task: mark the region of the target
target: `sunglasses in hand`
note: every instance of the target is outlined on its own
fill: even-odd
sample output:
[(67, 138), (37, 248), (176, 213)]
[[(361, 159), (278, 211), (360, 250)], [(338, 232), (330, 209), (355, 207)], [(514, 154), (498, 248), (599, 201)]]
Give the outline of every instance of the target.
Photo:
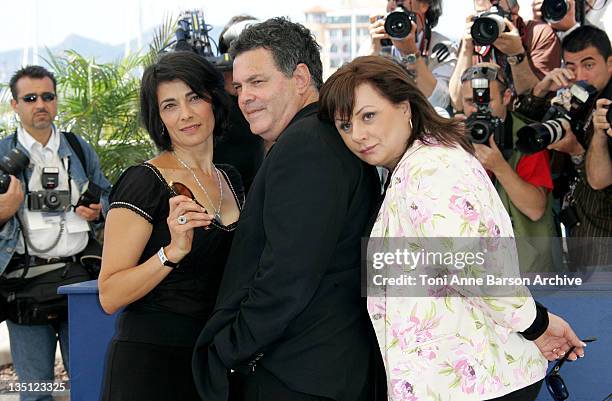
[[(193, 193), (186, 185), (179, 182), (170, 182), (170, 187), (174, 195), (175, 196), (182, 195), (187, 197), (194, 201), (198, 205), (205, 209), (205, 213), (209, 214), (204, 206), (198, 202)], [(215, 217), (212, 221), (218, 224), (222, 223)], [(208, 230), (208, 227), (204, 228)]]
[(25, 102), (28, 103), (32, 103), (36, 102), (39, 97), (46, 103), (54, 101), (56, 98), (56, 94), (51, 92), (45, 92), (41, 94), (30, 93), (32, 94), (27, 94), (20, 98)]
[[(562, 401), (566, 400), (569, 396), (569, 392), (565, 383), (559, 372), (561, 368), (567, 359), (570, 354), (574, 351), (575, 347), (572, 347), (561, 360), (558, 361), (544, 379), (549, 392), (555, 401)], [(598, 339), (595, 337), (591, 337), (580, 340), (585, 343), (596, 341)]]

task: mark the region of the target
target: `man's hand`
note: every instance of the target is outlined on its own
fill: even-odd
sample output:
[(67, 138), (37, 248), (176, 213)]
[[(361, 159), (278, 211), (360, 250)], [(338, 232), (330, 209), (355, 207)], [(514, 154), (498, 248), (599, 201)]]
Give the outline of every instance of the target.
[(466, 22), (464, 34), (462, 40), (462, 49), (472, 54), (474, 50), (474, 44), (473, 39), (471, 35), (471, 30), (475, 16), (475, 14), (471, 14), (466, 17)]
[(612, 137), (612, 132), (610, 124), (607, 120), (607, 113), (609, 109), (610, 105), (612, 105), (612, 100), (603, 98), (596, 101), (596, 108), (593, 117), (594, 135), (601, 138), (605, 138), (606, 135)]
[(547, 330), (540, 336), (534, 342), (546, 359), (550, 361), (563, 357), (572, 347), (575, 347), (568, 359), (573, 361), (584, 356), (584, 348), (587, 346), (577, 336), (568, 323), (558, 316), (548, 312), (549, 318), (549, 324)]
[(504, 20), (507, 30), (507, 32), (502, 32), (497, 39), (493, 44), (496, 48), (506, 55), (509, 56), (517, 55), (525, 52), (518, 29), (511, 21), (506, 18)]
[(476, 158), (477, 158), (486, 170), (490, 171), (494, 174), (507, 164), (501, 152), (497, 146), (494, 139), (493, 134), (489, 138), (489, 146), (481, 144), (474, 144)]
[(379, 55), (381, 51), (382, 47), (381, 43), (381, 39), (387, 39), (388, 37), (384, 29), (384, 16), (378, 15), (373, 15), (369, 17), (370, 21), (370, 25), (368, 27), (368, 31), (370, 36), (371, 42), (371, 47), (372, 51), (371, 55)]
[(571, 70), (564, 68), (556, 68), (547, 74), (533, 89), (533, 95), (540, 97), (545, 97), (548, 92), (555, 92), (560, 89), (569, 87), (575, 81), (575, 75)]
[(80, 206), (75, 209), (76, 214), (88, 221), (95, 221), (99, 219), (102, 208), (100, 202), (95, 204), (91, 204), (87, 207), (88, 206)]
[(547, 149), (551, 150), (555, 150), (561, 152), (566, 153), (573, 156), (577, 156), (585, 153), (585, 149), (578, 141), (567, 121), (563, 120), (562, 122), (565, 132), (562, 139), (548, 146)]
[(0, 195), (0, 223), (3, 224), (11, 218), (18, 210), (21, 204), (24, 200), (24, 193), (22, 189), (20, 181), (14, 176), (10, 174), (10, 183), (6, 193)]

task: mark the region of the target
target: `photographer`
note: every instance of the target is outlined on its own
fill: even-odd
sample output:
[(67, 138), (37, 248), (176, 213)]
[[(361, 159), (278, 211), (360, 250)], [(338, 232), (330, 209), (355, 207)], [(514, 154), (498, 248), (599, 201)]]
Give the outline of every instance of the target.
[[(226, 131), (222, 137), (215, 139), (215, 146), (213, 155), (215, 163), (224, 163), (229, 164), (237, 168), (242, 178), (246, 195), (264, 158), (264, 141), (258, 136), (251, 133), (248, 123), (239, 109), (236, 91), (233, 86), (233, 68), (231, 63), (221, 70), (224, 80), (226, 92), (230, 95), (230, 108)], [(219, 54), (227, 54), (232, 41), (237, 38), (242, 30), (250, 25), (260, 22), (253, 17), (246, 15), (238, 15), (231, 18), (225, 26), (219, 36)]]
[[(21, 122), (16, 132), (0, 141), (0, 154), (3, 173), (10, 174), (10, 183), (4, 194), (0, 195), (0, 250), (0, 289), (7, 306), (6, 310), (12, 358), (20, 382), (35, 383), (53, 381), (56, 343), (59, 339), (64, 365), (68, 371), (68, 336), (67, 307), (65, 297), (56, 295), (58, 286), (86, 280), (92, 278), (89, 271), (82, 266), (79, 257), (91, 241), (90, 223), (101, 219), (102, 202), (106, 203), (110, 185), (101, 171), (97, 156), (86, 142), (72, 134), (60, 132), (52, 123), (57, 113), (56, 81), (52, 73), (40, 66), (28, 66), (17, 71), (9, 81), (12, 95), (11, 105)], [(51, 400), (50, 392), (21, 392), (21, 401)], [(89, 198), (80, 197), (87, 184)], [(96, 199), (95, 191), (102, 198)]]
[[(569, 158), (558, 153), (554, 154), (553, 161), (561, 159), (558, 175), (569, 176), (571, 183), (567, 184), (560, 217), (570, 237), (612, 237), (612, 187), (598, 174), (605, 173), (606, 148), (604, 114), (603, 106), (607, 102), (599, 100), (594, 116), (591, 112), (595, 104), (583, 112), (585, 118), (573, 118), (585, 128), (579, 132), (575, 132), (570, 124), (564, 121), (561, 139), (550, 144), (548, 148), (570, 156), (571, 163), (564, 162)], [(573, 88), (575, 83), (587, 84), (592, 86), (595, 93), (593, 97), (597, 99), (609, 99), (612, 92), (612, 51), (609, 39), (605, 31), (592, 26), (581, 26), (566, 36), (562, 42), (563, 56), (566, 67), (552, 71), (521, 100), (518, 106), (519, 111), (539, 119), (545, 114), (555, 93), (559, 90), (562, 99), (566, 97), (567, 88)], [(609, 264), (609, 250), (592, 240), (592, 246), (584, 246), (569, 250), (574, 267)], [(589, 185), (594, 179), (595, 187)]]
[[(460, 78), (463, 71), (478, 62), (490, 61), (500, 65), (505, 74), (509, 79), (509, 85), (514, 95), (525, 93), (539, 82), (546, 73), (560, 66), (560, 48), (559, 41), (551, 27), (541, 21), (529, 21), (525, 23), (519, 15), (519, 6), (517, 0), (474, 0), (475, 15), (468, 16), (466, 23), (466, 28), (460, 48), (456, 67), (450, 79), (449, 86), (451, 101), (456, 110), (462, 110), (461, 97), (461, 85)], [(493, 14), (482, 16), (498, 23), (497, 28), (498, 34), (491, 38), (480, 37), (479, 41), (490, 39), (486, 45), (477, 43), (473, 37), (472, 29), (476, 16), (489, 11)]]
[(586, 162), (587, 181), (594, 190), (601, 190), (612, 185), (612, 163), (609, 146), (612, 136), (612, 131), (609, 116), (612, 112), (610, 112), (611, 99), (601, 99), (597, 100), (597, 107), (593, 116), (594, 133), (587, 153)]
[(410, 34), (402, 38), (392, 38), (385, 30), (386, 19), (381, 16), (371, 16), (369, 28), (370, 40), (370, 50), (368, 54), (379, 55), (383, 50), (382, 41), (390, 41), (392, 45), (390, 50), (393, 57), (402, 63), (414, 76), (418, 87), (433, 106), (446, 109), (450, 106), (448, 82), (454, 68), (456, 59), (456, 48), (448, 38), (433, 30), (442, 14), (442, 0), (389, 0), (387, 4), (387, 13), (403, 10), (409, 14), (412, 13)]
[(560, 39), (581, 25), (580, 21), (584, 20), (587, 24), (596, 26), (602, 30), (609, 30), (612, 17), (612, 8), (608, 7), (610, 3), (608, 0), (533, 0), (532, 5), (533, 19), (546, 21), (556, 32)]
[[(491, 63), (479, 63), (462, 74), (462, 101), (467, 124), (472, 133), (472, 138), (474, 145), (476, 157), (487, 170), (494, 175), (495, 186), (506, 209), (511, 218), (516, 237), (532, 237), (529, 245), (525, 240), (519, 243), (519, 254), (522, 271), (549, 271), (552, 267), (552, 253), (551, 242), (548, 238), (554, 236), (550, 193), (553, 187), (549, 164), (548, 151), (544, 150), (527, 156), (515, 149), (513, 145), (516, 141), (516, 132), (526, 123), (519, 116), (508, 110), (512, 96), (500, 67)], [(476, 113), (483, 113), (489, 121), (497, 119), (503, 126), (486, 138), (475, 138), (473, 121)], [(483, 79), (488, 79), (488, 95), (474, 90), (473, 83)]]

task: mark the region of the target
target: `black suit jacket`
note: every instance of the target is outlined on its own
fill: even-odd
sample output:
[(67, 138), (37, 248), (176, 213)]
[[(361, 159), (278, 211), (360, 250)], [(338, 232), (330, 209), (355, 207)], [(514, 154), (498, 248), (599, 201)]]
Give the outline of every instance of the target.
[(369, 320), (360, 291), (360, 240), (378, 192), (378, 180), (375, 169), (364, 164), (348, 151), (334, 127), (317, 119), (317, 103), (304, 107), (292, 120), (266, 158), (255, 178), (242, 213), (225, 271), (214, 312), (197, 341), (193, 361), (194, 378), (201, 397), (207, 401), (226, 401), (228, 392), (227, 369), (257, 361), (291, 389), (340, 401), (356, 401), (366, 385), (372, 345)]

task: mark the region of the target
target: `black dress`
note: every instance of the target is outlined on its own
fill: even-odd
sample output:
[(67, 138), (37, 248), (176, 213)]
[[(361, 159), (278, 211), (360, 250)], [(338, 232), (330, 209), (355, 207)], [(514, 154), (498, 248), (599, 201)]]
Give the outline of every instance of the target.
[[(226, 227), (213, 223), (210, 229), (196, 228), (191, 251), (172, 272), (144, 297), (126, 307), (118, 318), (115, 336), (108, 349), (104, 381), (101, 400), (108, 401), (200, 400), (193, 383), (191, 364), (193, 346), (213, 308), (237, 222)], [(167, 182), (153, 165), (145, 163), (130, 168), (123, 173), (110, 195), (111, 208), (127, 208), (135, 212), (152, 224), (153, 230), (139, 261), (140, 264), (157, 253), (160, 247), (169, 245), (170, 235), (166, 220), (169, 213), (169, 199), (172, 194)], [(230, 165), (216, 165), (231, 188), (233, 197), (241, 210), (244, 200), (244, 193), (239, 173)]]

